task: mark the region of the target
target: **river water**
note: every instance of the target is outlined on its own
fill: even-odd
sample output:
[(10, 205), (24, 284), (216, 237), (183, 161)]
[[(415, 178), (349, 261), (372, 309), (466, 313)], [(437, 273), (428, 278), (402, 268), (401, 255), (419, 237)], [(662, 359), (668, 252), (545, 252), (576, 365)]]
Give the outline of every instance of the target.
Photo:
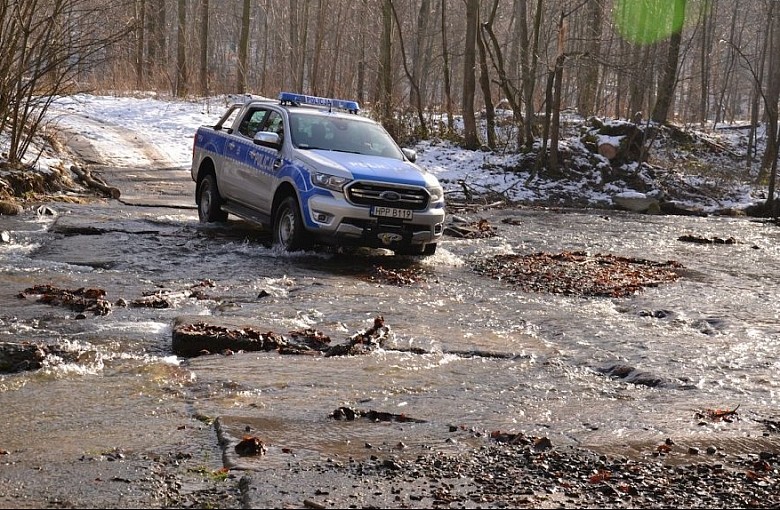
[[(10, 240), (0, 245), (0, 341), (28, 341), (69, 346), (82, 354), (75, 364), (52, 359), (42, 371), (0, 375), (0, 448), (44, 456), (54, 450), (69, 454), (110, 447), (139, 448), (168, 441), (157, 432), (194, 415), (208, 424), (217, 417), (226, 435), (239, 438), (248, 431), (264, 438), (273, 453), (294, 451), (301, 457), (360, 455), (379, 449), (458, 448), (446, 439), (449, 431), (507, 431), (547, 437), (554, 443), (596, 446), (660, 444), (667, 438), (697, 442), (759, 439), (767, 434), (766, 422), (780, 420), (780, 290), (780, 229), (744, 218), (655, 216), (606, 211), (573, 211), (523, 208), (457, 213), (468, 221), (487, 219), (498, 235), (470, 240), (446, 237), (433, 258), (395, 258), (379, 250), (342, 254), (330, 250), (291, 255), (269, 248), (267, 235), (231, 217), (228, 225), (199, 225), (195, 209), (129, 206), (117, 203), (84, 205), (56, 203), (50, 216), (30, 211), (19, 217), (0, 217), (0, 228)], [(624, 298), (590, 298), (526, 292), (474, 272), (473, 262), (495, 254), (579, 251), (682, 263), (682, 278)], [(379, 315), (391, 331), (385, 348), (363, 356), (328, 357), (249, 353), (180, 359), (171, 352), (172, 326), (178, 316), (232, 321), (283, 334), (296, 329), (316, 328), (338, 343), (370, 327)], [(109, 315), (77, 318), (74, 311), (17, 296), (34, 285), (49, 284), (62, 288), (98, 287), (106, 290), (108, 301), (133, 301), (152, 291), (184, 291), (206, 280), (207, 299), (181, 298), (165, 309), (115, 305)], [(418, 419), (425, 423), (373, 423), (336, 421), (328, 416), (339, 407), (392, 413)], [(599, 370), (614, 364), (626, 365), (663, 382), (653, 387), (606, 375)], [(418, 278), (407, 286), (372, 278), (378, 268), (407, 271)], [(717, 422), (701, 417), (707, 409), (738, 409), (738, 419)], [(728, 245), (679, 242), (682, 234), (738, 240)], [(269, 454), (262, 465), (273, 467), (274, 456)], [(428, 354), (412, 354), (408, 348), (421, 348)]]

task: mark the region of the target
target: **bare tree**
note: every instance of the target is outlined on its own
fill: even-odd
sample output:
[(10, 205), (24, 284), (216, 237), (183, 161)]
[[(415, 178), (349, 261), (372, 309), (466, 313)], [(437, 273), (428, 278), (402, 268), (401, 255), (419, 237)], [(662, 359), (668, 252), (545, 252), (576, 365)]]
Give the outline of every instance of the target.
[(493, 7), (487, 21), (482, 24), (482, 28), (487, 39), (485, 42), (485, 48), (494, 66), (497, 75), (496, 80), (506, 99), (513, 113), (513, 118), (518, 127), (518, 146), (522, 145), (524, 129), (522, 116), (520, 91), (517, 87), (507, 71), (503, 55), (503, 51), (493, 28), (499, 0), (494, 0)]
[(397, 27), (399, 27), (398, 33), (401, 56), (403, 66), (406, 76), (410, 83), (410, 87), (416, 100), (415, 106), (418, 116), (419, 133), (422, 137), (427, 138), (428, 134), (427, 124), (425, 120), (420, 91), (416, 80), (413, 73), (407, 65), (406, 60), (406, 51), (405, 51), (403, 35), (400, 29), (400, 22), (393, 1), (389, 0), (389, 5), (392, 11), (394, 20)]
[[(109, 32), (101, 23), (104, 13), (115, 6), (111, 2), (98, 5), (86, 0), (0, 0), (0, 54), (4, 55), (0, 62), (0, 132), (8, 136), (6, 159), (12, 164), (20, 164), (25, 157), (34, 136), (53, 100), (59, 95), (67, 92), (80, 72), (103, 63), (100, 58), (107, 47), (134, 31), (132, 25), (122, 27), (121, 31)], [(73, 37), (73, 30), (78, 30), (78, 37)]]

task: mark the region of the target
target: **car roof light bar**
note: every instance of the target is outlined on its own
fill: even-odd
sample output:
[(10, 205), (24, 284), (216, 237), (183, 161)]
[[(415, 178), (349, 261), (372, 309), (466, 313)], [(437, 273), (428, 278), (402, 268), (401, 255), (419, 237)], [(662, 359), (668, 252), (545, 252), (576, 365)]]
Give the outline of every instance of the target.
[(343, 110), (356, 114), (360, 108), (358, 102), (354, 101), (321, 97), (298, 94), (287, 92), (283, 92), (279, 94), (279, 99), (282, 104), (298, 105), (303, 104), (326, 107), (330, 110), (334, 107)]

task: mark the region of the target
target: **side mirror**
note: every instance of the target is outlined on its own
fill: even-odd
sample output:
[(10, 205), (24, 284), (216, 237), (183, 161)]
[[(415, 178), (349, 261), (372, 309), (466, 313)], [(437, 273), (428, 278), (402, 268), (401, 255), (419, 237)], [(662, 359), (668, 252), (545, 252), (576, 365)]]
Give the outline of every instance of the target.
[(416, 160), (417, 155), (415, 150), (408, 148), (402, 148), (402, 151), (405, 156), (410, 162), (414, 163)]
[(280, 137), (277, 133), (261, 131), (254, 136), (253, 141), (255, 144), (279, 150), (282, 146)]

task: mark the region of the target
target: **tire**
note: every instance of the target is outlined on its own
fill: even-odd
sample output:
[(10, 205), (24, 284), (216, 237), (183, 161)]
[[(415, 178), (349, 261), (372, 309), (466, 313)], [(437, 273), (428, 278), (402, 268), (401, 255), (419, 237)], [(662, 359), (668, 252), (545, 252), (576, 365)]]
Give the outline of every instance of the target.
[(201, 180), (199, 188), (199, 198), (198, 209), (199, 219), (201, 223), (221, 222), (225, 222), (228, 216), (227, 212), (221, 210), (221, 205), (223, 200), (219, 193), (216, 183), (216, 179), (214, 175), (208, 174)]
[(287, 251), (299, 251), (311, 247), (311, 242), (307, 240), (307, 233), (304, 227), (300, 210), (297, 200), (293, 197), (285, 197), (275, 209), (273, 223), (273, 245), (279, 245)]

